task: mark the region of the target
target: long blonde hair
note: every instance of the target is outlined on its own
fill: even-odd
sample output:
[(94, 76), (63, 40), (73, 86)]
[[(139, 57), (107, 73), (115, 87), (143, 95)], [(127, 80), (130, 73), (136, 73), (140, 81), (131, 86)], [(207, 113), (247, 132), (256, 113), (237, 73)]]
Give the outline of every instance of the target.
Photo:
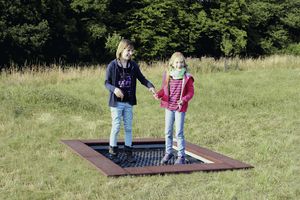
[(128, 47), (132, 48), (132, 49), (134, 48), (133, 44), (130, 40), (126, 39), (122, 39), (119, 44), (116, 52), (116, 57), (119, 61), (120, 60), (123, 50), (127, 48)]
[(182, 59), (184, 63), (184, 69), (185, 67), (187, 71), (187, 66), (185, 57), (184, 56), (181, 52), (175, 52), (175, 54), (174, 52), (169, 60), (168, 67), (167, 65), (166, 72), (166, 83), (169, 84), (170, 76), (170, 70), (171, 70), (174, 68), (173, 63), (174, 65), (174, 61), (176, 58), (181, 59)]

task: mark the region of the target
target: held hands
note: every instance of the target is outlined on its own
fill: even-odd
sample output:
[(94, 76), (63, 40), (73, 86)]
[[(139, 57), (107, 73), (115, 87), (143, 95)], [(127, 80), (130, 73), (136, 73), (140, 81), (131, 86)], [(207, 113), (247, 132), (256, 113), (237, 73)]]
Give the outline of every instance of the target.
[(121, 92), (123, 91), (118, 88), (115, 88), (114, 91), (114, 93), (117, 97), (122, 99), (123, 101), (124, 96), (123, 92)]
[(153, 95), (156, 94), (155, 88), (154, 87), (150, 87), (152, 88), (149, 88), (149, 90)]
[[(119, 98), (123, 99), (124, 98), (124, 94), (123, 94), (122, 90), (118, 89), (120, 88), (115, 88), (114, 90), (114, 94)], [(155, 88), (151, 87), (150, 89), (149, 87), (149, 90), (153, 95), (155, 99), (159, 100), (158, 96), (155, 91)]]
[(158, 94), (154, 93), (153, 96), (156, 100), (160, 100), (160, 97), (159, 99)]
[(157, 94), (155, 90), (155, 88), (151, 87), (150, 89), (149, 87), (149, 91), (153, 94), (153, 97), (157, 100), (159, 100), (160, 99)]

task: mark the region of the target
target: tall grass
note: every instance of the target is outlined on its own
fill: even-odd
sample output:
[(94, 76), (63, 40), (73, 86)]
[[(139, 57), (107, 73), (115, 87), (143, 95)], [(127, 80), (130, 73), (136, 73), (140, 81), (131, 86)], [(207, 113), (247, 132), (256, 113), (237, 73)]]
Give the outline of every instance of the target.
[[(225, 60), (215, 60), (208, 58), (188, 59), (189, 68), (195, 79), (195, 94), (186, 116), (185, 135), (188, 141), (254, 165), (255, 169), (212, 173), (200, 173), (111, 178), (104, 177), (88, 163), (80, 158), (59, 142), (62, 139), (85, 139), (108, 138), (111, 126), (110, 113), (108, 105), (108, 93), (104, 87), (105, 66), (77, 67), (63, 70), (58, 66), (45, 70), (29, 70), (22, 73), (14, 71), (0, 74), (0, 199), (205, 199), (298, 199), (300, 195), (299, 158), (300, 108), (299, 104), (300, 68), (300, 57), (280, 56), (274, 56), (258, 59), (228, 59), (225, 72), (224, 66)], [(159, 104), (144, 87), (138, 84), (137, 91), (138, 105), (134, 107), (134, 120), (133, 131), (134, 137), (163, 137), (164, 122), (164, 113)], [(149, 66), (145, 63), (141, 63), (142, 72), (159, 88), (165, 62), (158, 62)], [(124, 137), (121, 130), (120, 138)]]

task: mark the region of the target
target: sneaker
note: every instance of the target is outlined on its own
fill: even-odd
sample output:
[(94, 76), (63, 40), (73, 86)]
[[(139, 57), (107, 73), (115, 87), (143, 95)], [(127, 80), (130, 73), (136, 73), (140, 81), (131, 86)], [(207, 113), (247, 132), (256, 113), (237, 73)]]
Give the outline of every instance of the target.
[(118, 149), (117, 145), (116, 147), (113, 147), (109, 146), (109, 159), (111, 159), (114, 163), (118, 164), (122, 161), (118, 158), (119, 151), (118, 153)]
[(136, 163), (136, 160), (133, 154), (133, 147), (127, 146), (125, 145), (124, 149), (126, 156), (126, 160), (130, 163)]
[(119, 164), (121, 163), (120, 157), (119, 159), (117, 155), (115, 155), (109, 154), (109, 159), (113, 161), (114, 163)]
[(169, 164), (168, 163), (168, 162), (173, 156), (173, 155), (171, 152), (170, 154), (166, 153), (162, 159), (160, 163), (163, 165)]
[(176, 161), (175, 161), (174, 165), (181, 165), (185, 164), (185, 157), (177, 157)]

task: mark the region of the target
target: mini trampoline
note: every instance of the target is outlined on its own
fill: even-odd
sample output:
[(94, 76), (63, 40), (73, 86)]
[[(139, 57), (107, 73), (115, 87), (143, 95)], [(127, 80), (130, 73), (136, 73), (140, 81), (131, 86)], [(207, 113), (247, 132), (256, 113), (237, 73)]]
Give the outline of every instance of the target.
[[(126, 157), (123, 151), (124, 145), (124, 141), (119, 141), (118, 144), (120, 151), (118, 156), (121, 161), (118, 165), (108, 158), (108, 147), (109, 143), (108, 140), (62, 140), (62, 142), (71, 148), (76, 153), (91, 163), (106, 176), (140, 175), (147, 175), (171, 173), (187, 173), (197, 171), (216, 171), (253, 168), (253, 166), (228, 157), (188, 142), (186, 142), (186, 165), (173, 165), (175, 161), (176, 155), (169, 161), (168, 165), (160, 165), (160, 161), (164, 155), (165, 149), (165, 143), (164, 139), (135, 139), (133, 142), (133, 155), (136, 159), (136, 163), (130, 163), (126, 161)], [(177, 147), (175, 141), (173, 147), (175, 154)]]

